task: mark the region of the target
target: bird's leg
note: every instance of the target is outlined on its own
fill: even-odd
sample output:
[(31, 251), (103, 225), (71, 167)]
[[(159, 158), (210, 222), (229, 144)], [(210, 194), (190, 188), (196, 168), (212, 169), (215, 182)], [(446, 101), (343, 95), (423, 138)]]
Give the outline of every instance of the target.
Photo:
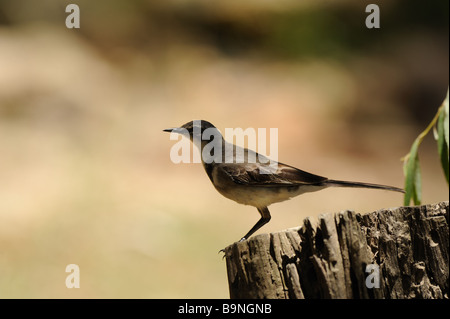
[(247, 239), (255, 232), (270, 221), (271, 217), (270, 213), (267, 207), (263, 207), (265, 208), (257, 208), (259, 213), (261, 214), (261, 217), (258, 221), (250, 230), (245, 236), (241, 238), (239, 242), (241, 242)]
[[(261, 214), (261, 218), (258, 221), (245, 236), (240, 239), (239, 242), (245, 241), (246, 240), (255, 232), (270, 221), (271, 217), (270, 213), (267, 207), (263, 207), (265, 208), (258, 208), (258, 212)], [(224, 254), (226, 249), (222, 249), (219, 252), (219, 253), (223, 252)], [(225, 254), (224, 255), (222, 259), (225, 258)]]

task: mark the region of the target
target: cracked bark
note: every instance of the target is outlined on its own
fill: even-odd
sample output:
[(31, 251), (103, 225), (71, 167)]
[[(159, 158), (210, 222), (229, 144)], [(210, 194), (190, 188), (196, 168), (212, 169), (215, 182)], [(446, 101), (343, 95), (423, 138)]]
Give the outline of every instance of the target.
[[(225, 251), (228, 279), (231, 298), (265, 298), (288, 299), (319, 298), (372, 298), (376, 299), (383, 298), (448, 298), (449, 282), (449, 202), (441, 202), (436, 204), (412, 207), (401, 207), (393, 209), (384, 209), (364, 215), (357, 214), (351, 211), (345, 211), (334, 214), (324, 214), (319, 217), (317, 226), (313, 226), (310, 219), (305, 219), (301, 227), (280, 232), (255, 236), (246, 241), (228, 246)], [(366, 272), (368, 264), (379, 268), (379, 288), (373, 287), (373, 273)]]

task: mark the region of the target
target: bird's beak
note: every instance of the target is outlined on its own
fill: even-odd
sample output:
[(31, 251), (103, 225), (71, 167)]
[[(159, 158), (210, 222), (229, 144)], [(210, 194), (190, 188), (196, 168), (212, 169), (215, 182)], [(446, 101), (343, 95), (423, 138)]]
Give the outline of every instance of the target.
[(171, 132), (180, 134), (184, 132), (185, 131), (181, 128), (170, 128), (162, 130), (165, 132)]

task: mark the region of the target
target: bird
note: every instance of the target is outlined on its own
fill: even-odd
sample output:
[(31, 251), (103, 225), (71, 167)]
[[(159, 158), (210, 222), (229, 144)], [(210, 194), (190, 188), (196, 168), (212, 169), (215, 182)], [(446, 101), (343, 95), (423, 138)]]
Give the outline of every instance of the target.
[[(235, 145), (226, 141), (218, 129), (212, 124), (205, 120), (193, 120), (179, 127), (166, 129), (162, 131), (180, 134), (190, 139), (199, 150), (202, 155), (201, 160), (203, 166), (214, 187), (221, 195), (238, 203), (255, 207), (260, 214), (260, 218), (255, 224), (238, 242), (245, 241), (258, 230), (272, 219), (268, 206), (275, 203), (284, 201), (305, 193), (317, 191), (330, 187), (348, 187), (378, 189), (404, 193), (403, 189), (396, 187), (384, 185), (331, 179), (310, 173), (280, 162), (272, 161), (267, 157), (252, 150)], [(217, 147), (211, 147), (210, 143)]]

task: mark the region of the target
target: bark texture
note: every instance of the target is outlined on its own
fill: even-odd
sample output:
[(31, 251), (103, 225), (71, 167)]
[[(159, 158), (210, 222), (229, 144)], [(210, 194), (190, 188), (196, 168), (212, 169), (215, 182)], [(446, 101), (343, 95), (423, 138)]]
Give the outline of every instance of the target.
[(363, 215), (348, 211), (332, 214), (324, 214), (319, 217), (317, 225), (313, 225), (310, 219), (305, 219), (301, 227), (276, 233), (257, 235), (244, 242), (232, 244), (225, 249), (225, 253), (230, 293), (230, 298), (275, 298), (279, 299), (326, 298), (437, 298), (448, 298), (449, 282), (449, 202), (441, 202), (436, 204), (412, 207), (402, 207), (391, 209), (384, 209)]

